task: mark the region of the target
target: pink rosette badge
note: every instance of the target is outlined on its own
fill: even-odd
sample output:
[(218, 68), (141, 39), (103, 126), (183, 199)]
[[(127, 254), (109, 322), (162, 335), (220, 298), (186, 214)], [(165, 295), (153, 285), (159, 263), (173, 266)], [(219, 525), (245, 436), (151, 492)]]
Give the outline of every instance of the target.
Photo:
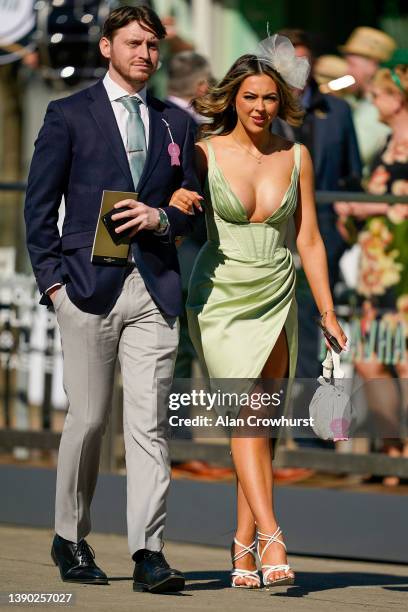
[(178, 144), (174, 142), (171, 142), (168, 146), (168, 152), (170, 156), (171, 162), (171, 166), (180, 166), (180, 148)]

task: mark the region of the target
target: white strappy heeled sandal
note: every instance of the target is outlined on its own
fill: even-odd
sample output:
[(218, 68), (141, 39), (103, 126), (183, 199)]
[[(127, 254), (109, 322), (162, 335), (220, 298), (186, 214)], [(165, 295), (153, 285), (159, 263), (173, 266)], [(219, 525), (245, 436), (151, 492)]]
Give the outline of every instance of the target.
[[(263, 533), (258, 531), (257, 535), (258, 539), (257, 551), (261, 563), (261, 567), (264, 586), (283, 585), (290, 585), (294, 584), (294, 577), (289, 575), (279, 579), (268, 581), (270, 574), (276, 571), (283, 571), (287, 573), (292, 570), (288, 564), (272, 565), (262, 565), (262, 560), (265, 553), (269, 546), (274, 542), (276, 542), (282, 545), (286, 551), (287, 549), (285, 543), (278, 538), (282, 533), (279, 525), (272, 535)], [(266, 543), (261, 554), (259, 543), (264, 540)]]
[[(238, 588), (248, 588), (246, 589), (260, 588), (261, 584), (260, 577), (257, 570), (250, 570), (235, 568), (233, 567), (231, 574), (231, 586)], [(256, 557), (255, 553), (256, 547), (256, 539), (248, 546), (246, 546), (234, 538), (234, 544), (239, 546), (243, 549), (233, 555), (232, 559), (232, 563), (234, 563), (248, 554), (251, 554), (256, 562)], [(253, 584), (236, 584), (236, 578), (251, 578), (251, 581), (254, 581)]]

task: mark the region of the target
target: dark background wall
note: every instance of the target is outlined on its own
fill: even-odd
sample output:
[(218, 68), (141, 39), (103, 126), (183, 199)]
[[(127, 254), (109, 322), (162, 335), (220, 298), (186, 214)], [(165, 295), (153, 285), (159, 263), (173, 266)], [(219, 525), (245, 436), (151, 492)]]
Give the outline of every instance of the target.
[(403, 0), (271, 0), (239, 0), (239, 7), (242, 13), (251, 24), (260, 37), (267, 37), (266, 26), (268, 20), (271, 33), (280, 28), (289, 27), (297, 27), (310, 31), (314, 36), (317, 54), (331, 52), (336, 52), (337, 45), (343, 43), (354, 28), (361, 25), (382, 28), (384, 18), (408, 18), (408, 2)]

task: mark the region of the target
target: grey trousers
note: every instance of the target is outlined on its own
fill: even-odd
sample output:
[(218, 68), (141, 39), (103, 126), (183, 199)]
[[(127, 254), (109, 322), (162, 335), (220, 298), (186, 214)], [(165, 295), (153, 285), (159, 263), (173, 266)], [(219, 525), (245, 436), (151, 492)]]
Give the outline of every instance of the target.
[(171, 379), (177, 352), (179, 329), (177, 318), (164, 316), (150, 296), (136, 267), (126, 279), (123, 289), (112, 311), (107, 315), (96, 315), (83, 312), (71, 302), (64, 287), (57, 292), (54, 305), (60, 330), (64, 364), (64, 386), (69, 404), (61, 439), (58, 458), (55, 513), (55, 530), (62, 538), (77, 542), (91, 531), (90, 507), (98, 476), (101, 442), (110, 414), (116, 361), (119, 356), (123, 382), (124, 401), (123, 418), (127, 479), (127, 518), (129, 551), (131, 555), (138, 549), (160, 550), (166, 514), (166, 497), (170, 481), (170, 465), (166, 435), (167, 407), (164, 402), (158, 400), (157, 379)]

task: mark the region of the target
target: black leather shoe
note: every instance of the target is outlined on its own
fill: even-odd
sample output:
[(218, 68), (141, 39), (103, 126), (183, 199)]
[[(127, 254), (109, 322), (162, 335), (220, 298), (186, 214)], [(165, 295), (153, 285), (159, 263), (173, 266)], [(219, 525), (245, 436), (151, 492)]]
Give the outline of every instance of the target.
[(108, 584), (108, 579), (106, 575), (94, 562), (95, 554), (93, 550), (83, 538), (78, 544), (67, 540), (56, 534), (54, 538), (51, 550), (51, 556), (54, 562), (59, 568), (62, 580), (66, 582), (74, 582), (92, 584)]
[(170, 568), (162, 552), (150, 551), (146, 550), (141, 560), (135, 563), (135, 567), (133, 575), (134, 582), (133, 587), (133, 591), (148, 591), (152, 593), (168, 593), (182, 591), (185, 585), (185, 580), (184, 576), (180, 571)]

